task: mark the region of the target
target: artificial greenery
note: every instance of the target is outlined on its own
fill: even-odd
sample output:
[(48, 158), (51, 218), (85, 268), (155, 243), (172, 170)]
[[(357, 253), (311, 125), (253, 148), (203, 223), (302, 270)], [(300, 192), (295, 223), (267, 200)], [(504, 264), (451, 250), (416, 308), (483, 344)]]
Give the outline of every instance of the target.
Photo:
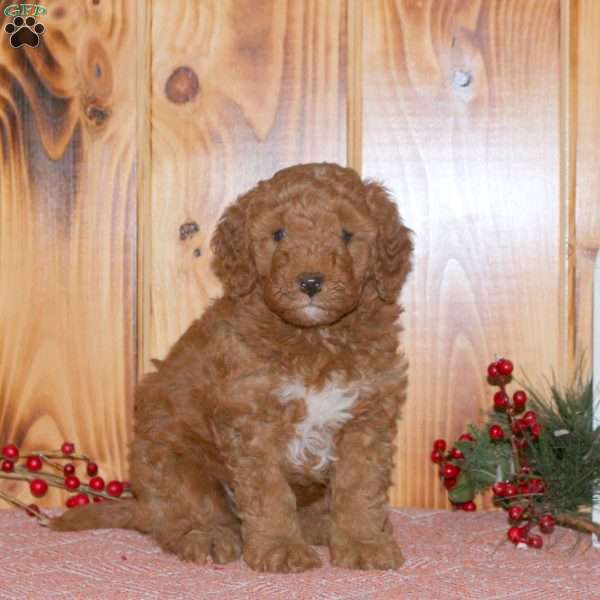
[(528, 444), (527, 455), (532, 466), (545, 483), (544, 502), (557, 514), (571, 515), (588, 514), (594, 499), (598, 500), (600, 481), (600, 428), (593, 429), (594, 403), (592, 381), (585, 382), (580, 378), (571, 386), (564, 390), (551, 384), (549, 399), (535, 389), (529, 388), (530, 404), (543, 428), (537, 442)]

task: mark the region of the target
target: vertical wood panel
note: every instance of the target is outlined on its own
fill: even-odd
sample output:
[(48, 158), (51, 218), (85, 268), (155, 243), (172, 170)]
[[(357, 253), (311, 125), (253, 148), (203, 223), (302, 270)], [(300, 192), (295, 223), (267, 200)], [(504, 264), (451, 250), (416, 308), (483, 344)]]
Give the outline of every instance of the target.
[(585, 357), (585, 366), (590, 367), (592, 320), (592, 297), (594, 260), (600, 247), (600, 36), (600, 3), (595, 0), (575, 0), (573, 4), (573, 29), (575, 50), (572, 60), (574, 93), (575, 99), (571, 136), (575, 141), (575, 196), (570, 199), (574, 204), (575, 226), (574, 247), (570, 249), (575, 253), (576, 273), (574, 294), (575, 316), (573, 329), (574, 341), (580, 359)]
[(130, 416), (128, 399), (135, 379), (136, 215), (136, 150), (135, 3), (117, 0), (100, 2), (47, 1), (48, 14), (41, 19), (46, 28), (40, 47), (13, 49), (2, 32), (0, 49), (0, 439), (31, 448), (56, 448), (63, 439), (70, 439), (99, 460), (109, 476), (123, 474)]
[[(201, 2), (153, 2), (152, 173), (152, 230), (150, 357), (160, 357), (221, 290), (210, 270), (209, 237), (222, 211), (240, 193), (279, 168), (298, 162), (326, 160), (344, 163), (346, 155), (346, 11), (345, 1), (209, 0)], [(191, 222), (198, 224), (199, 232), (180, 240), (180, 225)]]
[(377, 1), (364, 1), (363, 157), (364, 175), (384, 179), (396, 196), (407, 222), (416, 232), (415, 271), (404, 294), (407, 350), (411, 361), (409, 398), (401, 425), (394, 502), (401, 505), (442, 506), (445, 497), (427, 459), (431, 442), (436, 437), (456, 438), (468, 421), (478, 421), (491, 403), (482, 370), (495, 353), (512, 357), (532, 377), (558, 367), (564, 358), (559, 351), (559, 274), (562, 248), (559, 239), (559, 143), (558, 132), (559, 82), (559, 4), (557, 0)]

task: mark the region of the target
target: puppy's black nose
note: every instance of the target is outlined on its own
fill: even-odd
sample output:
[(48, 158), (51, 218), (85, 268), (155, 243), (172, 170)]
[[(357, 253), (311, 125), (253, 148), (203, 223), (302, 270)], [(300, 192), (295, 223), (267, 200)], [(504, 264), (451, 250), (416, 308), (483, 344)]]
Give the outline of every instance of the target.
[(322, 284), (324, 279), (323, 275), (319, 273), (303, 273), (299, 275), (298, 280), (299, 286), (301, 291), (311, 297), (315, 295), (321, 291)]

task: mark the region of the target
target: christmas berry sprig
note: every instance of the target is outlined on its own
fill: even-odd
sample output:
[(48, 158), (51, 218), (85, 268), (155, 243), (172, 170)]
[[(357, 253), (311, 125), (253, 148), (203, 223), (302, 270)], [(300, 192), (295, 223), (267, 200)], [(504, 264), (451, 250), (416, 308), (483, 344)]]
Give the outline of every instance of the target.
[[(75, 453), (75, 446), (70, 442), (64, 442), (59, 450), (45, 450), (22, 453), (14, 443), (3, 446), (0, 467), (0, 479), (16, 480), (28, 482), (30, 494), (36, 498), (44, 497), (51, 486), (74, 494), (68, 497), (65, 504), (69, 508), (107, 500), (118, 500), (133, 497), (128, 488), (128, 483), (117, 480), (106, 482), (99, 474), (99, 466), (86, 455)], [(16, 507), (25, 511), (28, 515), (36, 517), (43, 525), (47, 524), (48, 518), (35, 503), (27, 504), (9, 494), (0, 491), (0, 498)], [(77, 463), (84, 463), (87, 481), (82, 480), (77, 474)]]
[[(532, 531), (537, 525), (542, 533), (551, 533), (555, 523), (554, 516), (545, 510), (543, 500), (545, 483), (534, 471), (528, 461), (526, 451), (529, 445), (538, 439), (542, 430), (534, 411), (525, 411), (528, 398), (525, 391), (519, 389), (510, 397), (506, 387), (512, 380), (514, 365), (509, 359), (502, 358), (488, 365), (487, 372), (488, 382), (500, 389), (493, 395), (493, 406), (497, 415), (502, 416), (488, 426), (486, 431), (480, 432), (471, 426), (471, 433), (462, 434), (453, 448), (446, 454), (446, 442), (440, 439), (435, 442), (430, 459), (440, 467), (440, 477), (454, 508), (458, 508), (471, 512), (477, 508), (473, 500), (476, 492), (492, 486), (494, 502), (507, 511), (510, 527), (507, 534), (509, 540), (516, 544), (523, 543), (535, 548), (543, 547), (543, 538)], [(486, 458), (482, 459), (481, 454), (485, 454)]]
[(508, 387), (512, 380), (514, 365), (509, 359), (501, 358), (487, 366), (487, 382), (499, 389), (492, 396), (493, 411), (489, 421), (481, 428), (468, 424), (468, 433), (463, 434), (447, 453), (445, 440), (435, 440), (431, 459), (438, 467), (441, 480), (454, 507), (472, 511), (471, 503), (476, 494), (491, 489), (494, 503), (507, 511), (509, 526), (507, 537), (513, 544), (540, 548), (545, 544), (541, 534), (551, 534), (557, 524), (585, 533), (593, 533), (600, 538), (600, 525), (591, 519), (591, 506), (600, 486), (600, 459), (599, 428), (594, 426), (594, 398), (592, 382), (584, 379), (582, 373), (568, 386), (562, 388), (552, 384), (547, 395), (531, 387), (509, 394)]

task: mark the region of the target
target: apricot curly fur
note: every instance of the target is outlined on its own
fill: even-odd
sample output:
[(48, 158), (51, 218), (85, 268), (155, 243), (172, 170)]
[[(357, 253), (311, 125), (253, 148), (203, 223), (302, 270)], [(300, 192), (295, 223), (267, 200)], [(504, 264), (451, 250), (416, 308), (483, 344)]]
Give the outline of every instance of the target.
[(400, 308), (396, 300), (411, 266), (412, 239), (387, 191), (376, 182), (363, 182), (354, 171), (331, 163), (290, 166), (261, 182), (225, 211), (212, 239), (214, 270), (224, 284), (224, 294), (191, 326), (137, 388), (130, 478), (135, 500), (75, 508), (50, 522), (54, 530), (112, 527), (133, 528), (152, 535), (161, 547), (185, 560), (227, 562), (242, 556), (252, 568), (263, 571), (296, 572), (320, 565), (320, 559), (310, 544), (328, 544), (333, 562), (346, 568), (396, 569), (404, 560), (393, 537), (387, 509), (397, 418), (405, 397), (407, 364), (398, 342)]

